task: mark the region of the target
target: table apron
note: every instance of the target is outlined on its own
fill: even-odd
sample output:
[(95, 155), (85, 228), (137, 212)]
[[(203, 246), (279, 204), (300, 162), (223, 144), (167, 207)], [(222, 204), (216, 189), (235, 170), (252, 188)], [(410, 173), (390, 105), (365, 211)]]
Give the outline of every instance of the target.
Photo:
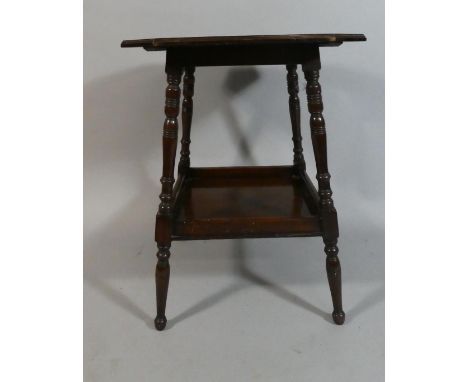
[(197, 67), (208, 66), (227, 66), (250, 65), (273, 65), (302, 64), (306, 65), (310, 62), (319, 62), (319, 44), (274, 45), (260, 45), (255, 47), (237, 46), (201, 47), (176, 48), (167, 50), (166, 57), (166, 66), (177, 67), (193, 66)]

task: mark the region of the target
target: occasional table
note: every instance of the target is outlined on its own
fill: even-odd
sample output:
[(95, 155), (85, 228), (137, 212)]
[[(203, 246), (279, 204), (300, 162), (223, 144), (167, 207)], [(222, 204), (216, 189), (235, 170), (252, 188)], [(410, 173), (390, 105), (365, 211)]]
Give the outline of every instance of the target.
[[(178, 240), (322, 236), (325, 245), (326, 268), (333, 305), (332, 318), (339, 326), (345, 322), (345, 314), (342, 308), (341, 273), (337, 244), (338, 232), (337, 213), (333, 203), (327, 161), (327, 146), (319, 72), (321, 67), (319, 51), (321, 47), (339, 46), (344, 42), (365, 41), (366, 37), (361, 34), (302, 34), (298, 35), (275, 35), (163, 38), (132, 40), (123, 41), (121, 47), (141, 47), (148, 51), (166, 51), (166, 63), (167, 85), (165, 95), (165, 119), (163, 129), (163, 159), (160, 202), (156, 220), (155, 238), (158, 247), (156, 272), (156, 295), (157, 315), (154, 322), (157, 330), (164, 330), (167, 321), (165, 313), (170, 271), (169, 262), (171, 243)], [(293, 145), (293, 164), (285, 166), (226, 167), (195, 168), (190, 165), (190, 139), (193, 104), (195, 68), (205, 66), (232, 66), (237, 65), (285, 65), (287, 70), (287, 86)], [(306, 79), (306, 90), (311, 132), (317, 174), (318, 192), (307, 174), (302, 145), (297, 65), (301, 65)], [(174, 177), (178, 130), (178, 118), (181, 92), (180, 85), (183, 72), (182, 131), (180, 158), (176, 183)]]

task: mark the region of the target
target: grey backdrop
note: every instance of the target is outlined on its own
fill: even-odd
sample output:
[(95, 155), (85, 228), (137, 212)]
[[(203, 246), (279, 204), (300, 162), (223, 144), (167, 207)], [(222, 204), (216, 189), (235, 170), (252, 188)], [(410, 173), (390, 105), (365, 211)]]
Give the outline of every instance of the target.
[[(84, 12), (84, 320), (85, 381), (313, 381), (383, 381), (384, 317), (384, 1), (350, 1), (212, 1), (85, 0)], [(161, 133), (165, 82), (164, 53), (118, 48), (122, 39), (169, 36), (259, 34), (283, 33), (365, 33), (369, 41), (322, 49), (321, 79), (329, 143), (329, 163), (341, 234), (339, 242), (343, 273), (343, 299), (348, 322), (341, 328), (330, 323), (331, 301), (326, 280), (323, 246), (320, 238), (196, 242), (174, 243), (171, 261), (172, 270), (167, 309), (168, 327), (162, 334), (153, 330), (155, 245), (153, 235), (161, 166)], [(266, 67), (197, 69), (196, 77), (192, 142), (192, 161), (195, 166), (215, 165), (284, 164), (292, 162), (292, 145), (284, 67)], [(310, 176), (315, 176), (305, 100), (303, 75), (300, 71), (303, 143)]]

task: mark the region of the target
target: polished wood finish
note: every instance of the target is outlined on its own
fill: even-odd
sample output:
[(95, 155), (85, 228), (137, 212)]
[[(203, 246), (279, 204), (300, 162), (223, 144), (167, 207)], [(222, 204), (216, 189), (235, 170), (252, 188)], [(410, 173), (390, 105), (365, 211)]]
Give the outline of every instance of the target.
[(299, 89), (297, 70), (297, 65), (289, 64), (291, 65), (287, 65), (287, 84), (289, 96), (289, 110), (292, 127), (292, 138), (294, 146), (294, 156), (293, 160), (294, 164), (299, 170), (304, 171), (305, 169), (305, 162), (303, 154), (302, 140), (300, 122), (300, 103), (298, 95)]
[(126, 40), (122, 42), (121, 47), (141, 47), (148, 51), (157, 51), (162, 50), (166, 51), (166, 64), (173, 66), (216, 66), (249, 65), (274, 65), (306, 63), (315, 56), (315, 52), (319, 47), (338, 46), (344, 42), (359, 41), (366, 41), (365, 35), (360, 34), (306, 34), (302, 35), (281, 35), (193, 37), (144, 39), (140, 40)]
[(326, 136), (325, 121), (323, 117), (323, 106), (319, 76), (321, 66), (318, 54), (315, 59), (303, 66), (303, 69), (307, 83), (306, 88), (308, 107), (310, 114), (310, 126), (316, 165), (320, 202), (320, 212), (323, 234), (322, 234), (325, 245), (327, 274), (333, 302), (334, 310), (332, 316), (336, 324), (343, 324), (345, 319), (345, 314), (342, 309), (341, 284), (341, 268), (338, 256), (337, 240), (339, 235), (338, 229), (337, 214), (334, 206), (330, 184), (330, 175), (328, 171), (327, 154), (327, 141)]
[(141, 47), (147, 50), (167, 50), (173, 48), (212, 47), (216, 47), (220, 46), (231, 47), (241, 46), (254, 47), (267, 44), (275, 46), (282, 44), (300, 44), (333, 45), (340, 44), (344, 42), (359, 41), (366, 41), (366, 37), (362, 34), (290, 34), (288, 35), (257, 35), (235, 36), (218, 36), (186, 37), (158, 38), (147, 39), (125, 40), (121, 43), (121, 47)]
[(293, 166), (276, 166), (271, 167), (197, 168), (191, 168), (181, 187), (181, 191), (175, 201), (174, 213), (173, 240), (214, 239), (262, 237), (313, 236), (321, 235), (318, 211), (318, 200), (315, 189), (301, 178)]
[(194, 75), (195, 69), (193, 66), (185, 67), (185, 73), (183, 81), (183, 96), (184, 96), (182, 104), (182, 128), (181, 151), (178, 169), (180, 174), (186, 171), (190, 166), (190, 148), (191, 138), (190, 140), (193, 109), (193, 105), (194, 85), (195, 79)]
[(167, 79), (165, 110), (166, 117), (163, 128), (163, 167), (161, 180), (162, 188), (160, 196), (160, 203), (157, 215), (155, 237), (158, 247), (157, 258), (156, 277), (157, 316), (155, 319), (155, 327), (159, 330), (164, 329), (167, 321), (165, 314), (166, 303), (170, 272), (170, 267), (169, 262), (171, 242), (171, 226), (172, 222), (174, 171), (177, 142), (179, 105), (180, 99), (180, 86), (182, 70), (177, 67), (166, 67)]
[[(165, 113), (166, 117), (163, 129), (163, 159), (161, 200), (157, 214), (155, 236), (158, 247), (156, 273), (157, 315), (155, 321), (156, 329), (163, 330), (167, 322), (165, 313), (170, 271), (169, 261), (171, 244), (173, 240), (217, 239), (272, 237), (322, 236), (325, 246), (327, 275), (333, 303), (333, 319), (336, 324), (344, 324), (345, 314), (342, 307), (341, 274), (337, 243), (339, 234), (337, 216), (332, 197), (328, 167), (326, 134), (320, 82), (320, 47), (337, 46), (348, 41), (366, 41), (365, 36), (360, 34), (310, 34), (306, 35), (226, 36), (177, 38), (164, 38), (122, 41), (121, 47), (140, 47), (150, 51), (165, 50), (167, 80)], [(293, 165), (286, 166), (193, 168), (190, 164), (190, 141), (195, 75), (196, 66), (216, 66), (220, 65), (285, 65), (287, 72), (287, 85), (293, 144)], [(310, 113), (310, 128), (317, 172), (318, 192), (306, 172), (306, 166), (303, 154), (300, 120), (300, 107), (297, 65), (301, 65), (305, 76), (308, 109)], [(174, 184), (174, 173), (177, 139), (181, 72), (185, 71), (183, 85), (181, 157), (178, 168), (178, 178)]]

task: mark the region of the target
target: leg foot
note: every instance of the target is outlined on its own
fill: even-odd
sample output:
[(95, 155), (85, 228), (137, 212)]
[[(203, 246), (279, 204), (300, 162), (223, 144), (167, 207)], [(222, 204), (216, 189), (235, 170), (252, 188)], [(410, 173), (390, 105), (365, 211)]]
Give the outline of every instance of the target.
[(335, 311), (332, 313), (333, 321), (338, 325), (343, 325), (345, 321), (345, 314), (342, 310), (340, 311)]
[(156, 330), (161, 331), (165, 328), (167, 321), (166, 317), (164, 316), (160, 317), (156, 317), (154, 321), (154, 323)]

